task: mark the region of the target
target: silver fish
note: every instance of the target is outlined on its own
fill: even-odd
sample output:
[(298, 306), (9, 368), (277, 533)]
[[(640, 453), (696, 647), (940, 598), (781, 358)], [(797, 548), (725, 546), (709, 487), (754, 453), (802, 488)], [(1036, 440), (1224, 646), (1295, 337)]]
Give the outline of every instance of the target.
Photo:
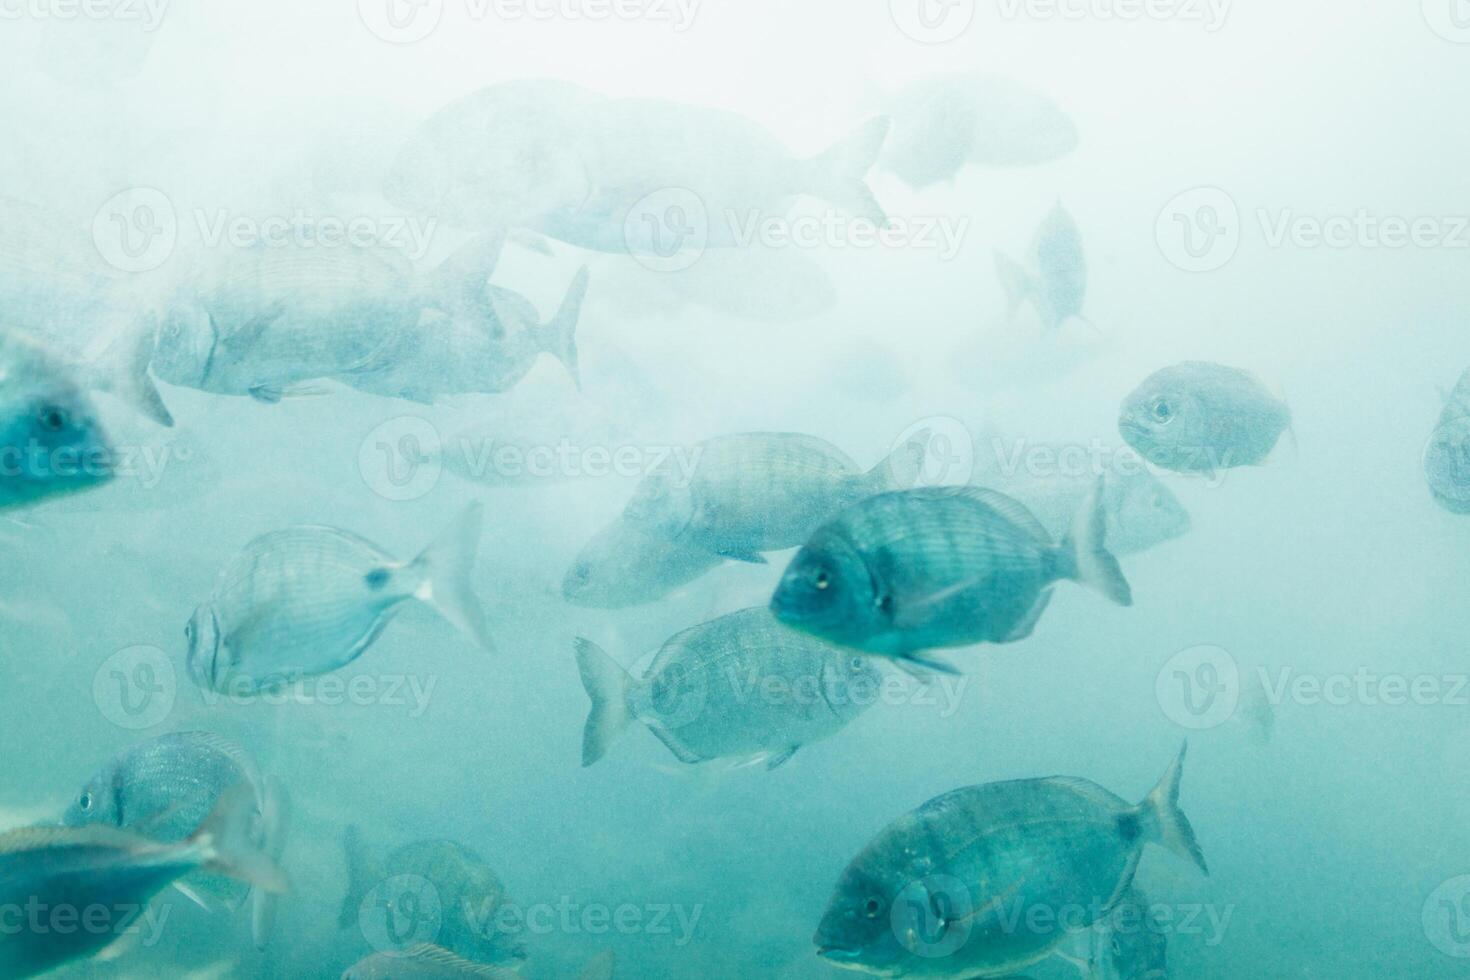
[(839, 966), (884, 976), (964, 978), (1005, 976), (1047, 957), (1069, 939), (1071, 929), (1087, 928), (1114, 909), (1126, 894), (1145, 846), (1155, 843), (1192, 862), (1205, 874), (1209, 874), (1192, 827), (1178, 805), (1183, 750), (1154, 789), (1136, 807), (1087, 779), (1060, 777), (1006, 781), (962, 788), (935, 798), (891, 823), (862, 850), (841, 876), (814, 937), (819, 954)]
[(339, 928), (358, 927), (364, 901), (389, 903), (389, 912), (403, 921), (399, 924), (417, 927), (414, 916), (434, 914), (432, 908), (413, 904), (432, 889), (438, 916), (431, 941), (445, 950), (478, 963), (513, 964), (526, 959), (525, 945), (519, 934), (495, 930), (496, 915), (512, 902), (502, 881), (480, 854), (462, 844), (447, 840), (421, 840), (398, 848), (380, 860), (370, 853), (355, 825), (347, 826), (344, 839), (349, 882), (338, 916)]
[(400, 563), (368, 541), (340, 529), (314, 526), (295, 527), (258, 537), (222, 570), (211, 598), (196, 610), (186, 629), (188, 671), (199, 686), (222, 692), (252, 692), (335, 670), (358, 658), (375, 640), (404, 602), (414, 599), (427, 603), (481, 646), (491, 646), (483, 612), (473, 591), (472, 576), (481, 533), (482, 507), (477, 502), (469, 506), (416, 560)]
[(32, 504), (53, 496), (100, 486), (113, 478), (115, 455), (91, 402), (64, 363), (47, 352), (37, 341), (17, 332), (0, 330), (0, 509)]
[(1098, 485), (1079, 509), (1070, 534), (1058, 545), (1023, 505), (1005, 495), (978, 488), (930, 488), (879, 495), (859, 503), (816, 532), (791, 562), (773, 598), (771, 607), (780, 621), (836, 643), (943, 670), (953, 668), (917, 657), (918, 651), (986, 642), (1008, 644), (1029, 636), (1049, 602), (1052, 585), (1067, 579), (1089, 586), (1120, 605), (1131, 605), (1131, 591), (1113, 555), (1106, 550), (1102, 487)]
[[(284, 874), (249, 842), (254, 816), (254, 794), (248, 786), (239, 786), (227, 791), (196, 833), (183, 842), (158, 843), (136, 834), (106, 826), (29, 828), (0, 835), (0, 908), (37, 910), (19, 929), (0, 932), (0, 973), (8, 977), (29, 977), (95, 954), (116, 940), (124, 924), (119, 917), (146, 904), (152, 897), (178, 879), (201, 870), (231, 876), (272, 892), (283, 892), (287, 886)], [(78, 922), (92, 923), (86, 928), (76, 928)]]
[(1290, 408), (1253, 375), (1240, 369), (1207, 362), (1184, 362), (1155, 372), (1124, 400), (1118, 426), (1125, 441), (1149, 461), (1170, 470), (1210, 475), (1220, 469), (1263, 464), (1291, 423)]
[(693, 764), (716, 759), (761, 759), (770, 770), (782, 765), (802, 746), (833, 735), (872, 704), (882, 676), (869, 658), (794, 631), (778, 623), (765, 608), (754, 608), (727, 615), (684, 631), (667, 640), (642, 678), (633, 678), (601, 648), (584, 639), (577, 640), (576, 653), (583, 684), (592, 704), (584, 730), (583, 766), (599, 761), (615, 738), (635, 719), (649, 728), (682, 763)]
[(763, 552), (799, 546), (823, 523), (854, 502), (876, 494), (914, 486), (924, 461), (925, 440), (913, 439), (865, 473), (838, 448), (816, 437), (786, 433), (748, 433), (718, 437), (698, 444), (688, 460), (671, 458), (642, 481), (624, 512), (624, 519), (668, 538), (733, 559), (764, 564)]
[(1047, 96), (1011, 79), (993, 75), (956, 73), (940, 75), (911, 84), (891, 99), (886, 107), (894, 122), (880, 165), (917, 190), (955, 179), (966, 165), (1017, 166), (1044, 163), (1071, 152), (1078, 143), (1077, 129), (1069, 116)]
[[(1135, 457), (1136, 467), (1115, 466), (1102, 474), (1107, 550), (1120, 557), (1136, 554), (1186, 534), (1191, 528), (1191, 517), (1174, 494)], [(1021, 465), (1014, 468), (998, 465), (977, 468), (970, 482), (1002, 493), (1024, 504), (1056, 540), (1063, 536), (1097, 479), (1090, 472), (1075, 474), (1049, 471), (1041, 475), (1031, 475)], [(1051, 451), (1063, 452), (1059, 446)]]
[(1007, 295), (1009, 316), (1014, 317), (1024, 303), (1030, 302), (1045, 327), (1055, 330), (1071, 318), (1085, 319), (1082, 314), (1087, 288), (1087, 266), (1079, 231), (1071, 215), (1058, 203), (1048, 215), (1038, 230), (1024, 266), (997, 251), (995, 258), (997, 271)]
[(603, 252), (668, 255), (691, 245), (725, 247), (742, 244), (742, 231), (763, 216), (784, 214), (798, 195), (811, 194), (883, 226), (887, 220), (863, 179), (876, 158), (887, 132), (887, 119), (875, 119), (845, 141), (812, 160), (797, 160), (766, 128), (735, 113), (654, 99), (608, 99), (559, 82), (525, 81), (490, 87), (442, 109), (409, 141), (388, 180), (385, 193), (397, 203), (481, 229), (516, 223), (577, 246)]
[[(252, 844), (267, 853), (276, 852), (281, 837), (284, 799), (276, 782), (262, 779), (255, 762), (241, 746), (214, 733), (196, 731), (167, 734), (130, 747), (97, 772), (87, 783), (61, 818), (62, 825), (76, 827), (99, 825), (131, 831), (161, 843), (181, 842), (197, 831), (227, 790), (238, 785), (248, 786), (255, 795), (254, 822), (249, 836)], [(234, 906), (244, 901), (248, 890), (216, 876), (190, 875), (187, 880)], [(263, 946), (269, 937), (262, 928), (272, 914), (268, 906), (274, 899), (267, 891), (256, 889), (253, 894), (256, 945)]]
[(561, 590), (564, 598), (575, 605), (592, 608), (617, 609), (654, 602), (722, 564), (724, 559), (704, 548), (668, 539), (660, 534), (646, 530), (619, 517), (601, 531), (582, 549), (564, 577)]
[(1446, 510), (1458, 514), (1470, 514), (1470, 369), (1460, 377), (1453, 390), (1445, 396), (1445, 403), (1437, 425), (1425, 449), (1423, 463), (1427, 481), (1435, 501)]
[(516, 385), (542, 350), (555, 354), (576, 376), (574, 330), (586, 284), (585, 273), (578, 277), (558, 318), (542, 327), (533, 307), (516, 293), (488, 285), (505, 240), (499, 235), (466, 245), (434, 270), (419, 275), (402, 252), (385, 248), (296, 245), (229, 250), (195, 276), (172, 305), (161, 326), (153, 366), (160, 379), (215, 394), (246, 395), (268, 403), (307, 389), (314, 380), (336, 380), (369, 392), (427, 403), (439, 395), (500, 392)]
[(1161, 921), (1157, 910), (1151, 908), (1147, 897), (1134, 885), (1124, 896), (1107, 917), (1095, 923), (1090, 933), (1087, 966), (1089, 980), (1167, 980), (1167, 922)]
[(457, 978), (482, 978), (486, 980), (521, 980), (520, 974), (505, 968), (471, 961), (433, 944), (417, 944), (400, 952), (379, 952), (366, 957), (343, 972), (341, 980), (453, 980)]

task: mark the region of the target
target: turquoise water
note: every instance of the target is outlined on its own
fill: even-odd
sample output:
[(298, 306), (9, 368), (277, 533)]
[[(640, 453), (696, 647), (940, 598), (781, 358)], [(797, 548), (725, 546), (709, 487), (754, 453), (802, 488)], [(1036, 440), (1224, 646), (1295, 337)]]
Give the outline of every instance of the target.
[[(738, 113), (763, 127), (791, 159), (812, 159), (884, 112), (902, 120), (904, 86), (946, 73), (989, 73), (1044, 95), (1075, 125), (1076, 148), (1024, 166), (969, 165), (918, 190), (880, 163), (865, 179), (902, 236), (875, 246), (813, 195), (794, 203), (816, 240), (699, 251), (689, 263), (596, 251), (543, 235), (512, 235), (493, 277), (551, 319), (583, 264), (591, 281), (576, 331), (582, 387), (549, 355), (507, 392), (454, 394), (426, 405), (325, 381), (273, 403), (160, 382), (171, 430), (98, 393), (102, 421), (136, 466), (104, 488), (0, 513), (1, 828), (55, 820), (115, 752), (173, 730), (215, 730), (242, 744), (291, 797), (287, 893), (269, 944), (254, 948), (247, 911), (204, 910), (171, 889), (154, 901), (163, 923), (113, 959), (73, 961), (56, 976), (336, 976), (384, 942), (365, 916), (340, 927), (348, 823), (379, 856), (416, 840), (453, 839), (479, 852), (522, 913), (526, 978), (575, 976), (602, 950), (616, 953), (616, 977), (841, 977), (811, 939), (839, 875), (875, 833), (930, 798), (968, 784), (1066, 774), (1140, 801), (1188, 738), (1181, 799), (1210, 865), (1209, 877), (1156, 847), (1146, 851), (1136, 881), (1176, 918), (1167, 943), (1171, 978), (1470, 976), (1470, 866), (1464, 594), (1470, 525), (1430, 498), (1420, 459), (1449, 389), (1469, 363), (1465, 138), (1456, 122), (1470, 48), (1449, 0), (1350, 11), (1321, 1), (1171, 5), (966, 3), (915, 10), (905, 3), (655, 3), (608, 7), (427, 4), (390, 21), (377, 3), (136, 6), (71, 17), (60, 4), (16, 4), (3, 29), (4, 317), (69, 352), (176, 305), (195, 268), (270, 230), (356, 221), (428, 270), (476, 230), (406, 214), (383, 196), (383, 179), (424, 118), (472, 91), (522, 78), (561, 78), (600, 96), (658, 99)], [(793, 552), (717, 566), (654, 601), (614, 610), (567, 602), (562, 580), (587, 542), (619, 514), (649, 467), (718, 434), (772, 431), (820, 435), (867, 469), (917, 431), (935, 434), (925, 480), (959, 483), (997, 444), (1118, 445), (1118, 405), (1148, 374), (1185, 359), (1247, 367), (1291, 406), (1293, 429), (1263, 466), (1160, 478), (1191, 515), (1189, 533), (1122, 560), (1135, 600), (1126, 610), (1066, 584), (1028, 640), (947, 651), (962, 674), (922, 689), (898, 672), (881, 703), (779, 767), (684, 766), (636, 724), (595, 767), (580, 766), (587, 703), (572, 644), (586, 636), (631, 668), (678, 631), (769, 600)], [(184, 626), (227, 562), (258, 535), (296, 524), (334, 525), (407, 561), (473, 500), (486, 514), (473, 585), (498, 649), (486, 653), (423, 604), (408, 603), (360, 659), (288, 696), (219, 697), (197, 687), (185, 666)], [(1077, 223), (1088, 270), (1084, 315), (1048, 331), (1030, 307), (1009, 318), (994, 252), (1025, 260), (1036, 229), (1059, 201)], [(627, 138), (614, 157), (676, 166), (689, 148)], [(477, 471), (454, 451), (486, 444), (519, 451)], [(962, 127), (960, 104), (941, 110), (932, 160)], [(1077, 973), (1054, 957), (1022, 971), (1043, 980)], [(754, 156), (724, 161), (726, 174), (755, 170)], [(576, 186), (615, 194), (603, 172)], [(1007, 138), (1037, 138), (1028, 115)]]

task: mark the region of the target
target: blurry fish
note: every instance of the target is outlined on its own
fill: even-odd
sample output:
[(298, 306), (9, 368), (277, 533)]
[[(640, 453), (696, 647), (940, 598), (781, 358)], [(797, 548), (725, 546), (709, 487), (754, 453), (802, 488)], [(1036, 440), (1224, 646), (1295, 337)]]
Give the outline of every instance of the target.
[[(1102, 475), (1107, 549), (1118, 557), (1136, 554), (1184, 535), (1191, 529), (1191, 517), (1173, 493), (1134, 456), (1135, 465), (1109, 467)], [(1008, 470), (997, 458), (996, 465), (978, 467), (970, 482), (1008, 495), (1023, 504), (1055, 538), (1062, 538), (1096, 481), (1093, 472), (1060, 472), (1052, 470), (1036, 475), (1027, 472), (1023, 464)], [(1046, 447), (1059, 454), (1064, 447)]]
[(660, 534), (646, 530), (619, 517), (595, 536), (580, 552), (562, 582), (562, 597), (575, 605), (592, 608), (617, 609), (654, 602), (722, 564), (725, 559), (703, 548), (678, 541), (671, 541)]
[[(517, 223), (579, 247), (614, 253), (670, 255), (686, 246), (723, 247), (742, 244), (743, 231), (764, 216), (784, 214), (797, 195), (812, 194), (882, 226), (888, 221), (863, 180), (882, 147), (888, 120), (874, 119), (848, 139), (812, 160), (797, 160), (762, 126), (733, 112), (653, 99), (606, 99), (562, 82), (523, 81), (493, 86), (441, 109), (408, 143), (389, 178), (385, 192), (394, 202), (484, 230)], [(645, 215), (636, 210), (659, 193), (668, 196)]]
[(234, 877), (266, 890), (284, 892), (287, 881), (278, 867), (250, 843), (255, 810), (254, 792), (244, 785), (224, 793), (215, 809), (194, 834), (181, 843), (158, 843), (130, 832), (102, 826), (21, 829), (0, 836), (0, 908), (72, 910), (76, 919), (96, 907), (105, 911), (109, 928), (37, 929), (27, 924), (0, 932), (0, 974), (10, 977), (27, 977), (48, 971), (70, 961), (91, 956), (116, 941), (124, 924), (158, 892), (184, 876), (202, 870)]
[(1456, 514), (1470, 514), (1470, 369), (1461, 375), (1454, 389), (1445, 396), (1445, 402), (1438, 424), (1425, 449), (1423, 466), (1431, 492), (1436, 502), (1445, 509)]
[(967, 163), (988, 166), (1021, 166), (1048, 162), (1072, 151), (1077, 146), (1077, 131), (1070, 117), (1046, 96), (1016, 81), (999, 76), (972, 73), (940, 75), (908, 85), (890, 100), (887, 107), (894, 123), (879, 166), (918, 190), (956, 178)]
[(935, 798), (889, 825), (852, 861), (837, 884), (814, 938), (819, 954), (841, 967), (887, 976), (1000, 977), (1044, 959), (1069, 938), (1066, 928), (1016, 928), (1035, 909), (1076, 909), (1083, 916), (1114, 910), (1126, 895), (1145, 845), (1156, 843), (1209, 872), (1191, 826), (1178, 805), (1183, 750), (1157, 785), (1137, 807), (1085, 779), (1061, 777), (1004, 781), (962, 788)]
[(1155, 372), (1124, 400), (1118, 426), (1125, 441), (1149, 461), (1170, 470), (1209, 475), (1220, 469), (1261, 464), (1271, 454), (1282, 434), (1291, 427), (1291, 409), (1248, 371), (1207, 362), (1184, 362)]
[[(496, 929), (496, 916), (510, 901), (504, 884), (478, 852), (449, 840), (422, 840), (398, 848), (381, 861), (374, 858), (362, 840), (358, 827), (348, 824), (344, 838), (349, 881), (338, 918), (339, 928), (357, 927), (363, 903), (370, 899), (392, 900), (373, 893), (386, 882), (401, 877), (432, 887), (440, 917), (433, 941), (445, 950), (478, 963), (514, 964), (523, 961), (527, 953), (521, 936)], [(411, 902), (417, 895), (416, 891), (403, 896)], [(429, 914), (427, 909), (418, 909), (415, 914)]]
[[(98, 825), (128, 830), (162, 843), (177, 843), (192, 835), (218, 804), (223, 794), (233, 786), (247, 785), (255, 795), (253, 817), (248, 839), (255, 848), (277, 857), (282, 801), (275, 781), (263, 781), (254, 761), (240, 745), (210, 732), (193, 731), (165, 735), (127, 748), (93, 776), (61, 818), (63, 826), (78, 827)], [(207, 893), (220, 895), (226, 903), (237, 907), (245, 898), (238, 884), (215, 877), (188, 876), (191, 883)], [(266, 921), (274, 896), (256, 888), (254, 920)], [(257, 930), (256, 944), (263, 944), (267, 936)]]
[(506, 968), (469, 961), (441, 947), (429, 944), (418, 944), (400, 952), (379, 952), (365, 958), (342, 973), (342, 980), (451, 980), (462, 977), (490, 980), (521, 980), (520, 974)]
[(1068, 579), (1091, 587), (1120, 605), (1131, 605), (1131, 591), (1114, 557), (1106, 548), (1101, 480), (1076, 514), (1070, 533), (1058, 545), (1025, 507), (1003, 494), (977, 488), (929, 488), (879, 495), (855, 505), (815, 533), (790, 564), (771, 602), (780, 621), (840, 644), (942, 670), (953, 668), (917, 657), (918, 651), (986, 642), (1009, 644), (1030, 635), (1049, 602), (1053, 584)]
[(580, 149), (578, 127), (585, 108), (604, 101), (573, 83), (552, 80), (520, 79), (491, 86), (448, 104), (423, 123), (403, 146), (384, 181), (383, 194), (393, 205), (467, 229), (486, 230), (525, 225), (552, 209), (587, 198), (592, 175)]
[(1007, 294), (1008, 316), (1014, 317), (1022, 305), (1029, 300), (1046, 328), (1054, 330), (1073, 317), (1086, 321), (1082, 314), (1087, 288), (1087, 267), (1079, 232), (1071, 215), (1058, 203), (1039, 228), (1024, 267), (998, 251), (995, 256), (997, 271)]
[(786, 433), (746, 433), (713, 438), (697, 445), (691, 454), (673, 456), (643, 480), (624, 512), (625, 520), (680, 542), (735, 560), (764, 563), (760, 552), (796, 547), (843, 508), (866, 497), (915, 485), (925, 458), (925, 439), (916, 439), (900, 447), (866, 473), (836, 447), (816, 437)]
[(599, 761), (615, 738), (635, 719), (648, 727), (682, 763), (693, 764), (721, 758), (762, 760), (770, 770), (782, 765), (802, 746), (833, 735), (872, 704), (883, 676), (870, 659), (782, 626), (762, 607), (731, 614), (680, 632), (666, 642), (643, 677), (633, 678), (597, 645), (579, 638), (575, 649), (582, 682), (592, 704), (584, 731), (583, 766)]
[(17, 332), (0, 331), (0, 509), (34, 503), (48, 497), (96, 487), (113, 478), (114, 452), (98, 420), (94, 405), (83, 393), (72, 373), (36, 341)]
[(332, 378), (366, 391), (428, 403), (438, 395), (499, 392), (517, 384), (542, 350), (552, 352), (576, 374), (574, 331), (587, 281), (584, 273), (574, 283), (560, 314), (544, 327), (528, 302), (513, 292), (488, 285), (505, 239), (496, 236), (466, 245), (430, 273), (418, 274), (404, 253), (390, 248), (297, 245), (229, 250), (194, 276), (171, 306), (160, 329), (153, 367), (161, 380), (217, 394), (246, 395), (271, 404), (291, 395), (315, 390), (308, 383)]
[(478, 502), (469, 506), (415, 561), (400, 563), (368, 541), (335, 527), (299, 526), (267, 534), (254, 540), (222, 570), (210, 600), (196, 610), (186, 629), (188, 671), (202, 688), (223, 692), (257, 691), (344, 667), (371, 646), (404, 602), (414, 599), (427, 603), (474, 641), (490, 647), (484, 615), (473, 590), (472, 576), (482, 528), (482, 506)]
[(1167, 980), (1167, 922), (1162, 921), (1157, 910), (1151, 908), (1147, 897), (1135, 886), (1129, 890), (1107, 918), (1093, 926), (1089, 959), (1092, 980)]

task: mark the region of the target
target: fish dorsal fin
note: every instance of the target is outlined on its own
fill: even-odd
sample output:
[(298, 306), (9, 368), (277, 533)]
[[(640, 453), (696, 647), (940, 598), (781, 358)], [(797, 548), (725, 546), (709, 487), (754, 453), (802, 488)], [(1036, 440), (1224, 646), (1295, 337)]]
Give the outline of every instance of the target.
[(972, 500), (983, 505), (1030, 535), (1040, 544), (1050, 547), (1054, 542), (1049, 532), (1025, 505), (1011, 497), (989, 488), (973, 486), (927, 488), (913, 492), (931, 499), (942, 499), (956, 497)]
[(470, 961), (442, 947), (426, 943), (411, 946), (401, 954), (402, 958), (411, 960), (416, 964), (442, 968), (451, 975), (475, 976), (489, 978), (493, 980), (519, 980), (519, 974), (501, 967)]

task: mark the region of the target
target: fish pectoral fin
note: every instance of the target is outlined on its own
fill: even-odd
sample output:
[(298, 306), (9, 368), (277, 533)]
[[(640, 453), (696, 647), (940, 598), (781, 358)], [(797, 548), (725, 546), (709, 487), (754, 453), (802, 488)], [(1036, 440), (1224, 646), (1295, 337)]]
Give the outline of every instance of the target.
[(767, 559), (757, 551), (732, 548), (715, 549), (717, 554), (726, 559), (736, 561), (760, 565), (768, 564)]
[(682, 744), (671, 732), (661, 725), (651, 723), (645, 719), (641, 719), (649, 729), (669, 750), (681, 763), (693, 765), (707, 761)]
[(1015, 642), (1027, 638), (1031, 635), (1048, 605), (1052, 594), (1051, 589), (1043, 591), (1032, 608), (1005, 638), (1004, 642)]
[(277, 404), (286, 398), (317, 397), (329, 394), (330, 390), (325, 385), (307, 384), (294, 384), (290, 385), (257, 385), (249, 388), (249, 397), (266, 404)]
[(795, 745), (788, 748), (766, 758), (765, 763), (765, 768), (769, 771), (777, 769), (786, 763), (799, 749), (800, 745)]
[(1054, 950), (1053, 955), (1062, 961), (1074, 967), (1086, 978), (1091, 977), (1091, 969), (1090, 965), (1086, 959), (1069, 952), (1058, 950)]
[(207, 912), (213, 913), (215, 910), (195, 889), (181, 881), (177, 880), (172, 883), (172, 887), (202, 909)]
[(934, 682), (933, 673), (939, 673), (958, 677), (962, 672), (949, 663), (935, 658), (916, 655), (911, 653), (893, 660), (894, 665), (926, 687)]

